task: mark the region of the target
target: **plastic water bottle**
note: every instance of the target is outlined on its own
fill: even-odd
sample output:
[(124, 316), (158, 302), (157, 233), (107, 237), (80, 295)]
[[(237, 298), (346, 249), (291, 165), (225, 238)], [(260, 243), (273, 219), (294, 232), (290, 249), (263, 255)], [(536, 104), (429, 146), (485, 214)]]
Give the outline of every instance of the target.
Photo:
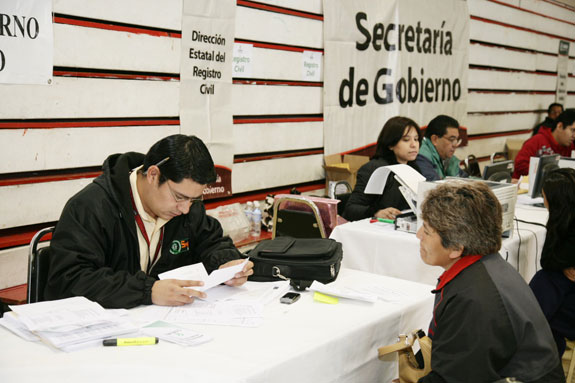
[(253, 223), (252, 219), (253, 211), (253, 203), (250, 201), (248, 201), (245, 206), (244, 211), (245, 216), (246, 216), (249, 227), (248, 225), (247, 229), (248, 235), (251, 235), (253, 228)]
[(261, 234), (261, 225), (262, 213), (260, 209), (259, 208), (259, 203), (258, 201), (254, 201), (253, 206), (254, 204), (254, 208), (252, 212), (252, 220), (253, 224), (252, 228), (251, 235), (255, 237), (259, 237)]

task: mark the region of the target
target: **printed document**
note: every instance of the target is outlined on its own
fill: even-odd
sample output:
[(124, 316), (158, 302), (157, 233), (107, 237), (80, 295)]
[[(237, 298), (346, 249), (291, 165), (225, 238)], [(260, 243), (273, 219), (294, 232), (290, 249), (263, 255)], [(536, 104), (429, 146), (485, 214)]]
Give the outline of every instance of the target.
[(198, 291), (205, 291), (211, 288), (234, 278), (235, 274), (242, 271), (249, 259), (247, 259), (237, 265), (215, 270), (210, 274), (208, 275), (203, 264), (199, 263), (178, 268), (159, 275), (159, 279), (169, 279), (190, 280), (203, 281), (205, 286), (195, 286), (191, 288)]

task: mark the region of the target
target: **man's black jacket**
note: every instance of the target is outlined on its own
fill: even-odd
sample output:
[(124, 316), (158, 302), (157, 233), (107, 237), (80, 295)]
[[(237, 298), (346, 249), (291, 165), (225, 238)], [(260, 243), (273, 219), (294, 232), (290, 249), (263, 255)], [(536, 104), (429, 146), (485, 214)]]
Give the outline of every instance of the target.
[(64, 208), (51, 242), (51, 256), (48, 282), (44, 292), (47, 300), (78, 296), (83, 296), (109, 308), (129, 308), (144, 304), (151, 304), (151, 290), (158, 274), (181, 266), (203, 262), (208, 272), (231, 260), (240, 258), (240, 254), (228, 237), (222, 237), (222, 230), (218, 221), (206, 215), (203, 203), (193, 203), (188, 214), (172, 218), (165, 226), (160, 258), (148, 275), (141, 270), (137, 228), (131, 201), (129, 177), (130, 171), (143, 163), (144, 154), (131, 153), (111, 155), (104, 163), (103, 174), (70, 199)]

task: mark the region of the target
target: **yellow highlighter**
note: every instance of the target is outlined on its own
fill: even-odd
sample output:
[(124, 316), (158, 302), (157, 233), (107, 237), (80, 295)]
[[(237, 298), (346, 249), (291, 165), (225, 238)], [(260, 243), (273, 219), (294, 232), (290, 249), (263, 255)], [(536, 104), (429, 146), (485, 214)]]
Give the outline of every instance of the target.
[(158, 343), (159, 341), (157, 337), (137, 337), (135, 338), (125, 338), (107, 339), (103, 340), (103, 346), (132, 346), (149, 345), (153, 345)]
[(336, 297), (320, 293), (316, 291), (315, 293), (314, 291), (314, 300), (318, 302), (330, 304), (337, 304), (340, 300)]

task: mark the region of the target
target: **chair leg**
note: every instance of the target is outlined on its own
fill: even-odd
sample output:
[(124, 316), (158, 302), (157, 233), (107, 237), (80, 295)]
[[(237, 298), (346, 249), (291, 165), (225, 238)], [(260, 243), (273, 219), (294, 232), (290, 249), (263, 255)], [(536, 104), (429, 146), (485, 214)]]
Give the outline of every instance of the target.
[(572, 380), (574, 375), (575, 369), (575, 341), (567, 341), (567, 346), (570, 350), (565, 352), (570, 352), (570, 360), (568, 364), (569, 367), (567, 372), (566, 383), (571, 383)]

